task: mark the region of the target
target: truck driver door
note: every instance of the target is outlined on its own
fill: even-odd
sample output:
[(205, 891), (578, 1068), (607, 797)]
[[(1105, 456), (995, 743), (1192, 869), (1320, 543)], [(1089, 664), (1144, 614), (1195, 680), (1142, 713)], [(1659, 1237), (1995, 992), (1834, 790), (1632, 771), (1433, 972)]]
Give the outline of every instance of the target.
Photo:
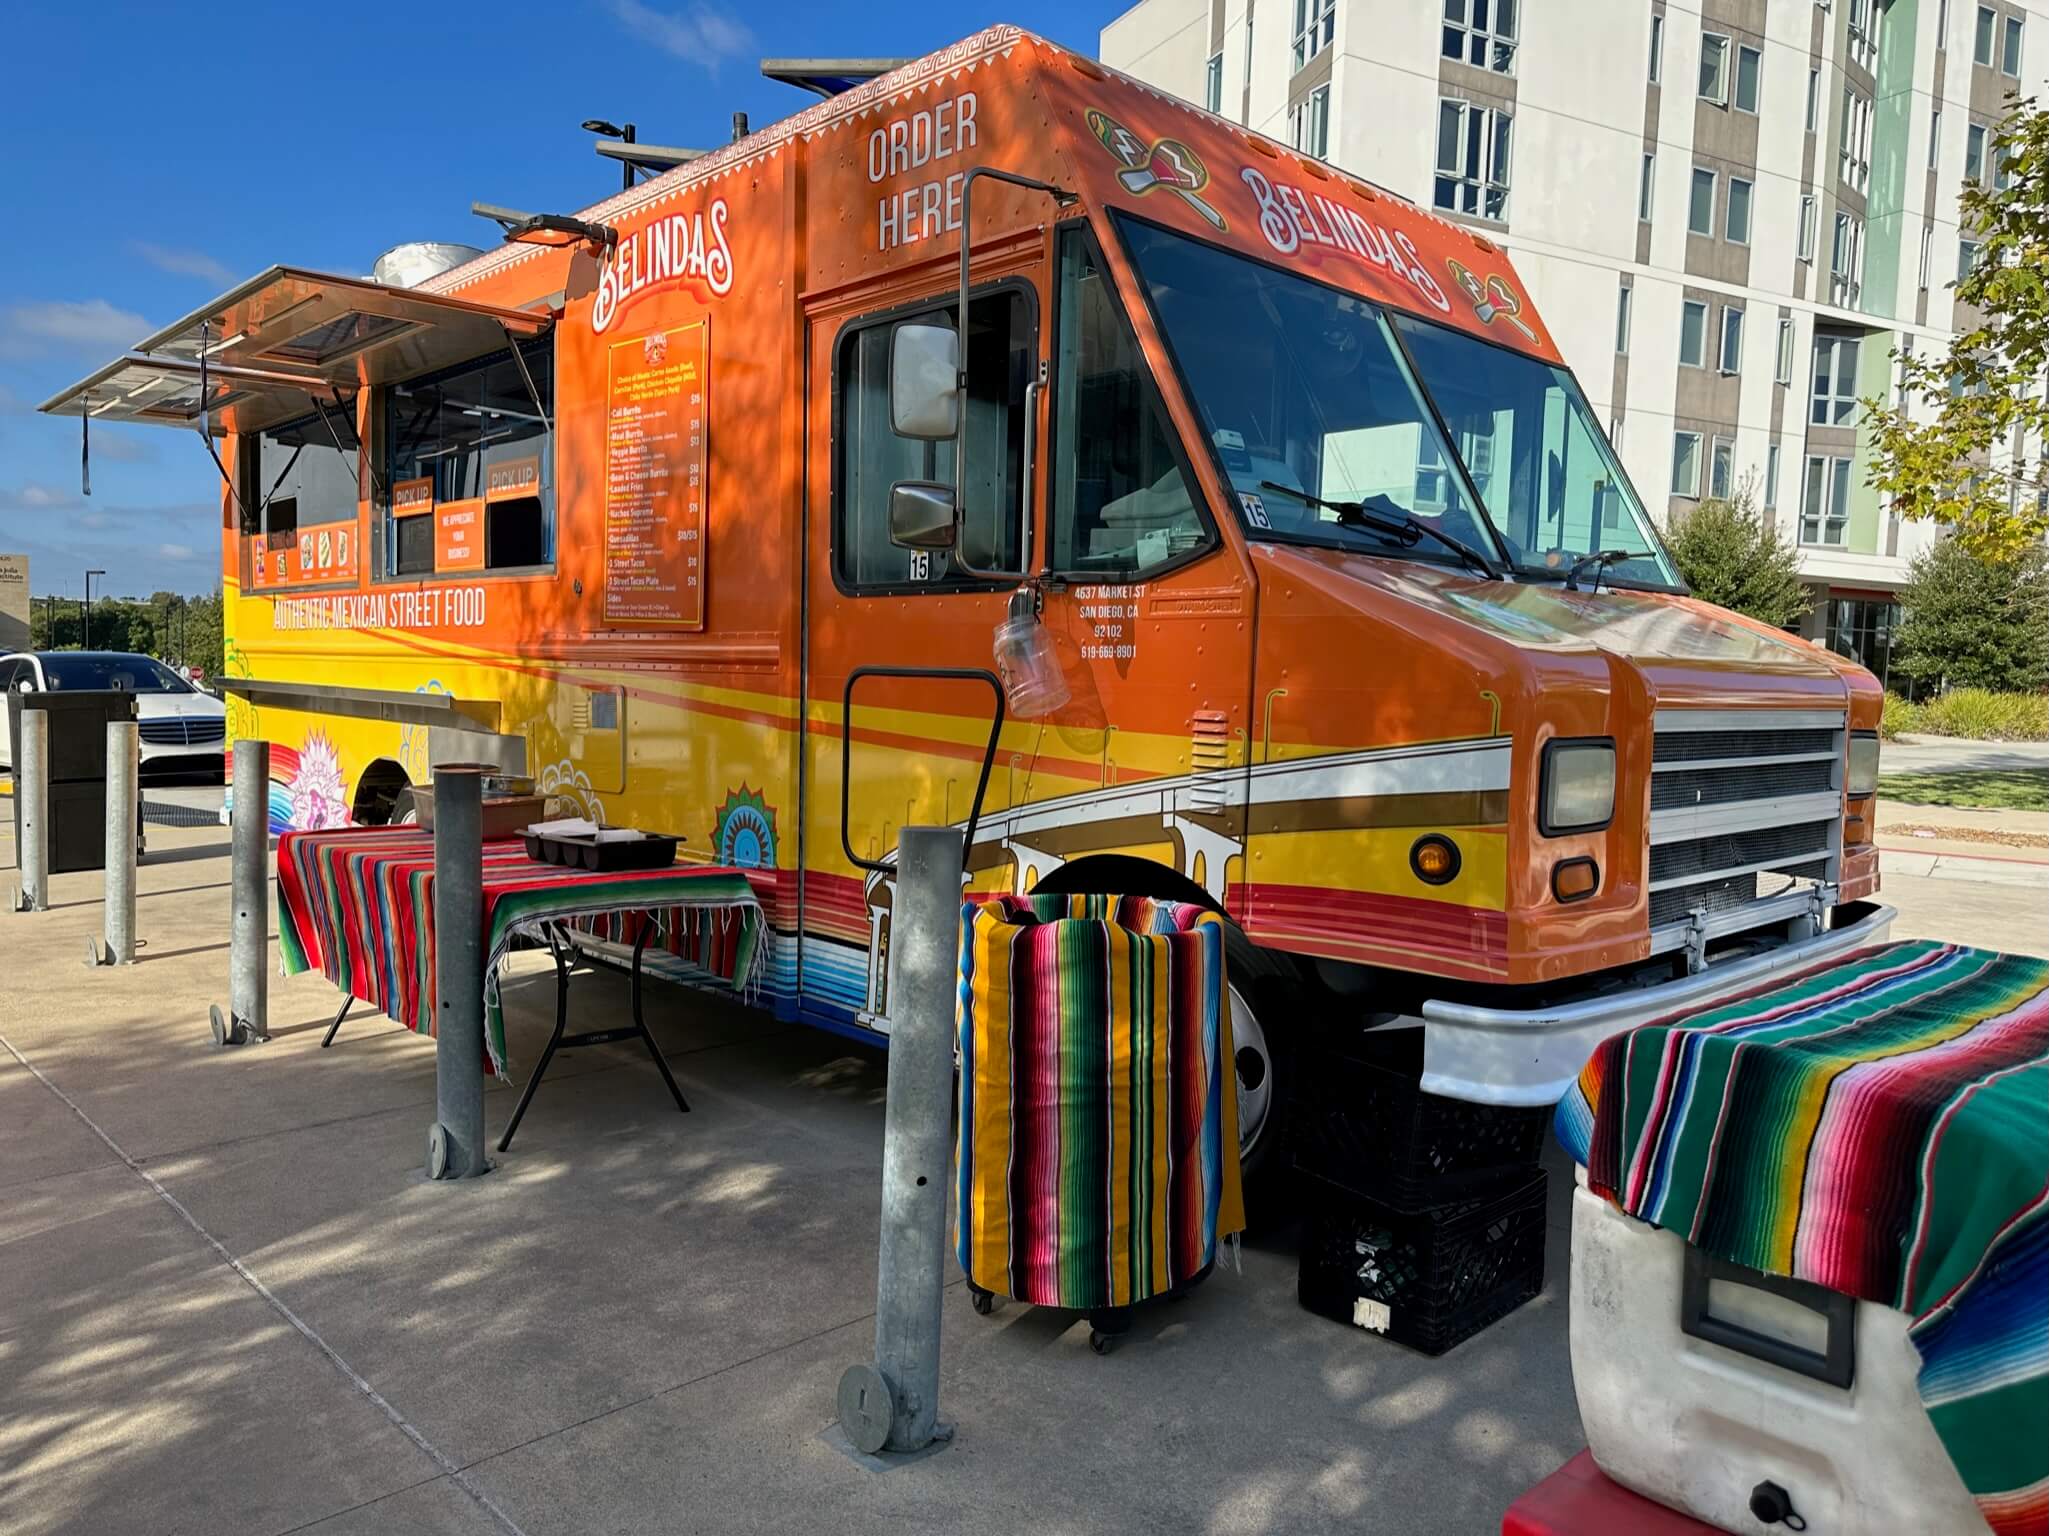
[[(903, 322), (952, 323), (958, 300), (936, 293), (914, 301), (878, 304), (871, 298), (814, 314), (810, 322), (807, 733), (802, 971), (803, 1012), (817, 1022), (888, 1030), (888, 925), (893, 879), (850, 862), (841, 846), (842, 729), (852, 729), (844, 834), (858, 858), (891, 864), (904, 824), (964, 824), (976, 787), (996, 700), (984, 682), (863, 678), (855, 685), (851, 721), (842, 726), (842, 702), (849, 675), (861, 667), (990, 668), (993, 634), (1014, 589), (967, 576), (954, 552), (902, 548), (890, 539), (891, 486), (901, 481), (952, 482), (955, 444), (899, 435), (892, 422), (890, 384), (893, 332)], [(1031, 509), (1027, 496), (1042, 377), (1039, 287), (1044, 247), (1036, 241), (1027, 254), (979, 262), (968, 317), (967, 473), (959, 554), (981, 568), (1022, 569)], [(1007, 783), (1001, 769), (991, 776), (986, 810), (1003, 806)], [(976, 872), (973, 888), (991, 888), (988, 875)]]

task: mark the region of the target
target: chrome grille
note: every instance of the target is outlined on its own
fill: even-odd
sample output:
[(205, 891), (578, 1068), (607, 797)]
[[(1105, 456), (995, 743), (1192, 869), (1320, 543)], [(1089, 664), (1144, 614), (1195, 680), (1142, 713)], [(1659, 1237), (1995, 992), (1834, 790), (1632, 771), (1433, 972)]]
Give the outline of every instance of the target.
[(139, 720), (138, 735), (142, 742), (157, 745), (202, 745), (223, 743), (225, 735), (224, 719), (206, 717), (171, 716)]
[(1700, 912), (1713, 934), (1742, 931), (1748, 909), (1780, 897), (1797, 882), (1833, 882), (1840, 848), (1845, 717), (1837, 710), (1663, 710), (1655, 716), (1649, 856), (1650, 920), (1659, 949), (1681, 942), (1689, 918)]

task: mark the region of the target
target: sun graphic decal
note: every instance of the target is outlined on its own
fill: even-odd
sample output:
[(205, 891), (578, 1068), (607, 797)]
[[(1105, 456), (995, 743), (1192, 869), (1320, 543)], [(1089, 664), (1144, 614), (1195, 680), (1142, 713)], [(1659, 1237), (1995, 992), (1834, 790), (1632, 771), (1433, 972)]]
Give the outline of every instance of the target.
[(734, 868), (773, 868), (776, 863), (775, 810), (765, 805), (763, 795), (744, 784), (736, 791), (729, 791), (715, 817), (713, 840), (718, 864)]

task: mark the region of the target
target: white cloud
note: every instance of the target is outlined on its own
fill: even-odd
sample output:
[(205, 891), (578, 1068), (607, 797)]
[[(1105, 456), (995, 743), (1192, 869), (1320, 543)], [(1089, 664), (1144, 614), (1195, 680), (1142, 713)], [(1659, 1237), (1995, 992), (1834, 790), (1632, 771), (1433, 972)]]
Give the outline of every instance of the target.
[(177, 562), (189, 561), (195, 558), (196, 552), (192, 547), (184, 544), (167, 542), (158, 545), (156, 552), (158, 557), (165, 560)]
[(713, 72), (723, 58), (741, 54), (752, 46), (752, 35), (744, 25), (720, 8), (700, 3), (675, 16), (658, 11), (638, 0), (608, 0), (616, 19), (629, 31), (660, 50)]
[(234, 282), (234, 274), (220, 262), (201, 251), (186, 248), (172, 247), (145, 241), (133, 241), (131, 245), (136, 254), (147, 264), (169, 274), (194, 278), (223, 286)]
[(119, 351), (142, 339), (153, 329), (144, 318), (101, 299), (79, 300), (48, 300), (15, 305), (0, 310), (0, 356), (27, 356), (54, 349), (65, 350)]

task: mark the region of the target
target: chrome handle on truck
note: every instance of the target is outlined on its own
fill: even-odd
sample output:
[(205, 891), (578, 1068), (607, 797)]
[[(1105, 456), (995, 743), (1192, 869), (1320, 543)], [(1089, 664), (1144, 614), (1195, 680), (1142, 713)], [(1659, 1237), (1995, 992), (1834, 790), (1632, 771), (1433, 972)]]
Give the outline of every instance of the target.
[(1024, 401), (1025, 410), (1021, 478), (1019, 570), (1025, 572), (1032, 571), (1033, 492), (1035, 469), (1038, 408), (1043, 385), (1035, 378), (1026, 385)]

